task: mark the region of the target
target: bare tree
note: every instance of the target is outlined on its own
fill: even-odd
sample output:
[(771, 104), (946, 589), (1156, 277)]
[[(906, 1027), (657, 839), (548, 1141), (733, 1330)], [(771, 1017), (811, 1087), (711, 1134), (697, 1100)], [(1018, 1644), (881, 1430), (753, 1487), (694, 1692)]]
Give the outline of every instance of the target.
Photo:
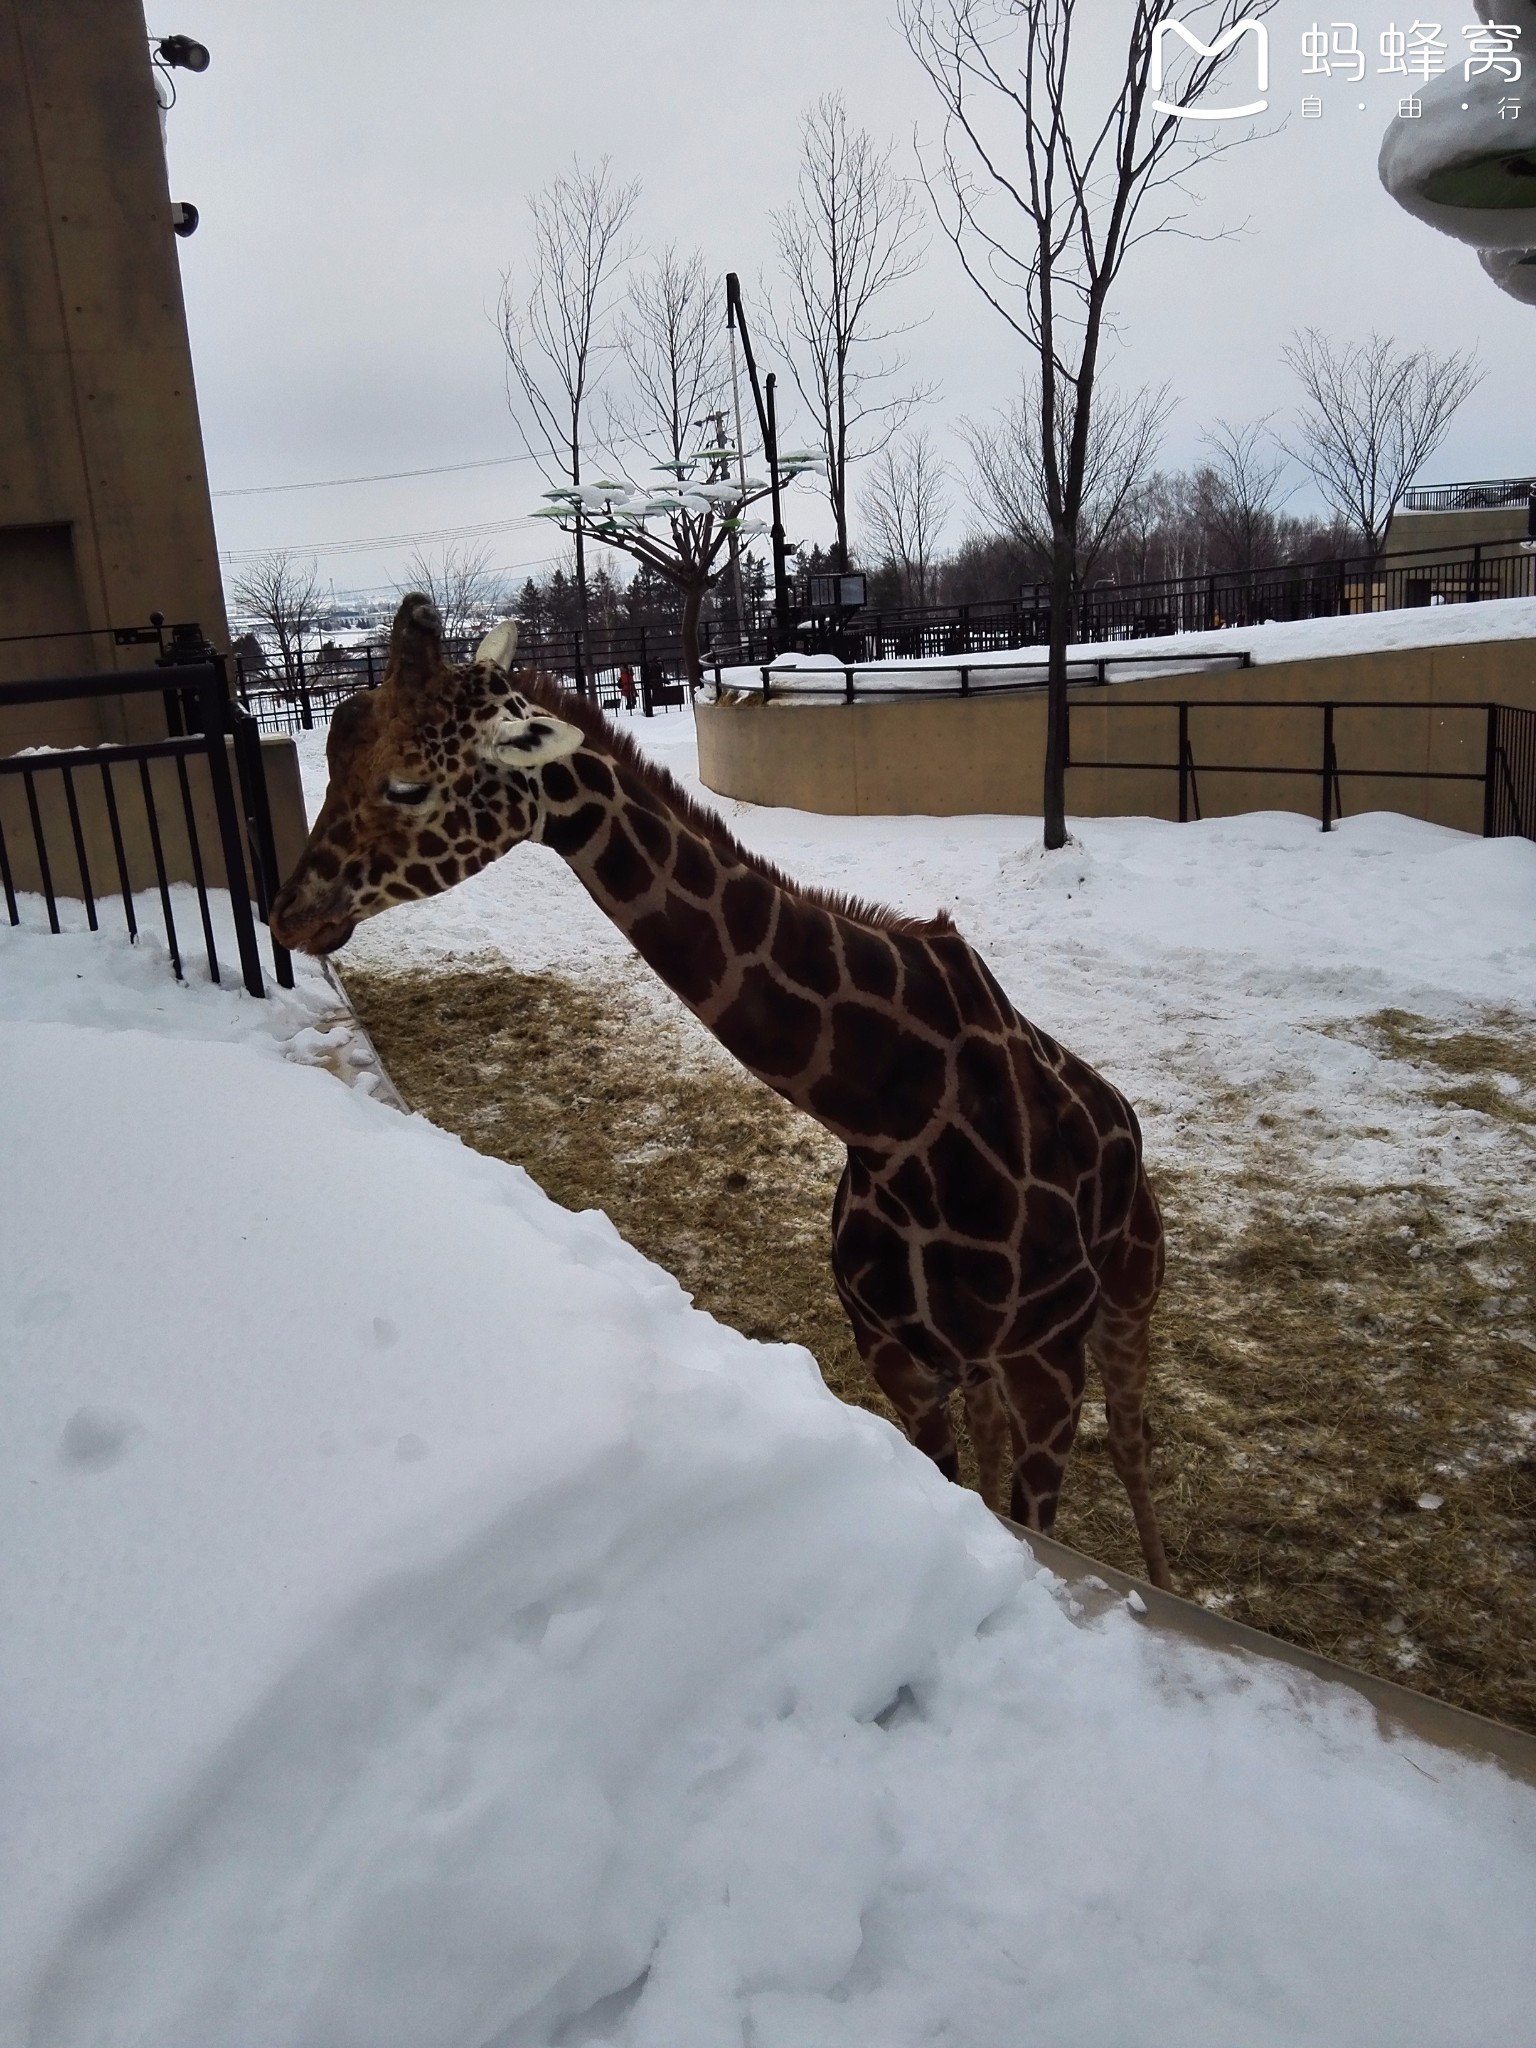
[(489, 546), (472, 547), (465, 543), (450, 543), (433, 557), (419, 551), (412, 556), (407, 568), (407, 580), (398, 586), (401, 595), (417, 590), (430, 597), (442, 618), (444, 638), (462, 637), (502, 615), (509, 603), (505, 578), (491, 567)]
[(1195, 472), (1201, 522), (1222, 568), (1246, 570), (1275, 561), (1279, 540), (1279, 507), (1287, 495), (1278, 488), (1290, 458), (1270, 435), (1268, 418), (1241, 429), (1221, 420), (1201, 437), (1212, 457)]
[(582, 526), (605, 546), (625, 553), (670, 583), (681, 594), (684, 659), (690, 683), (700, 678), (698, 627), (705, 595), (727, 564), (730, 538), (765, 531), (760, 522), (744, 520), (745, 511), (770, 490), (762, 480), (729, 481), (724, 459), (706, 459), (697, 450), (727, 398), (729, 375), (724, 348), (723, 302), (697, 253), (685, 258), (669, 247), (632, 281), (617, 327), (617, 344), (628, 375), (625, 399), (609, 406), (604, 445), (616, 472), (614, 478), (570, 486), (544, 514), (570, 533)]
[[(1175, 402), (1165, 386), (1124, 395), (1100, 385), (1089, 423), (1071, 565), (1071, 597), (1092, 575), (1101, 554), (1137, 494), (1150, 478), (1166, 422)], [(1056, 544), (1051, 505), (1050, 466), (1042, 442), (1038, 391), (1029, 379), (1014, 404), (989, 422), (961, 421), (960, 426), (972, 454), (978, 497), (996, 525), (1030, 551), (1048, 576)], [(1059, 381), (1052, 447), (1058, 475), (1068, 462), (1073, 424), (1070, 395)]]
[(930, 602), (936, 544), (949, 510), (948, 467), (937, 454), (927, 430), (921, 430), (904, 441), (887, 446), (875, 456), (861, 496), (860, 507), (868, 539), (876, 560), (898, 571), (903, 603), (914, 606)]
[(231, 582), (232, 609), (242, 621), (250, 622), (276, 650), (285, 681), (295, 681), (301, 676), (303, 640), (317, 630), (321, 585), (315, 558), (302, 559), (287, 549), (264, 554)]
[(828, 498), (836, 530), (834, 567), (848, 567), (848, 473), (850, 464), (884, 447), (929, 393), (920, 386), (893, 393), (887, 388), (906, 366), (904, 357), (879, 353), (905, 327), (879, 325), (878, 303), (923, 260), (913, 190), (892, 170), (894, 144), (881, 150), (866, 131), (851, 128), (841, 94), (818, 98), (802, 117), (802, 159), (796, 200), (771, 218), (782, 270), (789, 288), (789, 310), (770, 324), (812, 418), (825, 455)]
[[(594, 169), (583, 169), (578, 159), (528, 201), (535, 239), (527, 296), (519, 296), (510, 269), (503, 276), (497, 314), (509, 365), (508, 401), (524, 444), (551, 485), (582, 483), (582, 439), (585, 411), (611, 345), (609, 295), (615, 276), (633, 254), (624, 234), (639, 197), (639, 180), (618, 184), (606, 155)], [(573, 527), (579, 618), (585, 635), (588, 613), (583, 523), (578, 516)]]
[[(1034, 371), (1041, 473), (1050, 534), (1051, 630), (1043, 811), (1046, 847), (1065, 843), (1066, 649), (1091, 457), (1095, 399), (1112, 293), (1130, 251), (1155, 233), (1181, 228), (1185, 178), (1199, 161), (1220, 149), (1232, 123), (1211, 123), (1215, 139), (1197, 139), (1181, 109), (1195, 109), (1259, 25), (1275, 0), (1187, 0), (1174, 21), (1176, 0), (1126, 0), (1124, 41), (1111, 55), (1112, 29), (1100, 0), (1087, 6), (1084, 61), (1076, 61), (1079, 0), (898, 0), (898, 14), (909, 46), (938, 94), (946, 117), (938, 164), (924, 175), (939, 218), (973, 284), (1029, 350)], [(1160, 75), (1170, 52), (1181, 75), (1176, 89)], [(1107, 63), (1112, 84), (1096, 103), (1095, 80)]]
[(1365, 342), (1336, 346), (1314, 328), (1297, 332), (1282, 354), (1302, 385), (1306, 402), (1294, 455), (1310, 471), (1331, 511), (1358, 529), (1370, 554), (1379, 555), (1393, 515), (1413, 477), (1444, 440), (1454, 414), (1486, 375), (1472, 350), (1440, 354), (1428, 349), (1401, 351), (1389, 337), (1373, 332)]

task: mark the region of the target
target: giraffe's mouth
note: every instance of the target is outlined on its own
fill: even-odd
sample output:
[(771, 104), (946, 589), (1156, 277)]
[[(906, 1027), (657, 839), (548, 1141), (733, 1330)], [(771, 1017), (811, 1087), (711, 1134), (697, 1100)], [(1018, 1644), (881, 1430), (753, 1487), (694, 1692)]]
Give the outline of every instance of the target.
[(289, 890), (284, 890), (272, 905), (267, 919), (271, 936), (279, 944), (291, 950), (323, 958), (346, 945), (355, 931), (356, 919), (308, 919), (294, 916)]
[(355, 920), (319, 925), (297, 941), (295, 949), (317, 957), (327, 956), (345, 946), (355, 932)]

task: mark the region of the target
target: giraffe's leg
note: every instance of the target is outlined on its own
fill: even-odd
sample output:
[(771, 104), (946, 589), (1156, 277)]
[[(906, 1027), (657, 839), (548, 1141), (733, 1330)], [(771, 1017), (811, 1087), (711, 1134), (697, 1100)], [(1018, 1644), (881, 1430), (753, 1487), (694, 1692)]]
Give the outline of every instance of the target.
[(1129, 1498), (1150, 1581), (1154, 1586), (1172, 1591), (1173, 1585), (1150, 1486), (1151, 1425), (1146, 1413), (1150, 1311), (1120, 1309), (1103, 1300), (1089, 1339), (1089, 1347), (1103, 1382), (1112, 1462)]
[(1171, 1592), (1173, 1585), (1150, 1486), (1151, 1426), (1146, 1413), (1149, 1366), (1149, 1323), (1163, 1282), (1164, 1238), (1158, 1205), (1143, 1170), (1119, 1244), (1101, 1269), (1101, 1295), (1088, 1346), (1103, 1383), (1112, 1461), (1129, 1498), (1151, 1584)]
[(1012, 1519), (1029, 1529), (1049, 1533), (1055, 1519), (1064, 1474), (1076, 1432), (1085, 1378), (1084, 1337), (1080, 1330), (1074, 1337), (1058, 1336), (1048, 1345), (1023, 1352), (1005, 1361), (1002, 1368), (1014, 1452), (1011, 1506)]
[(967, 1424), (977, 1460), (980, 1492), (987, 1507), (996, 1513), (1002, 1510), (1004, 1469), (1009, 1457), (1011, 1435), (1008, 1408), (999, 1376), (995, 1370), (971, 1370), (961, 1383)]
[(895, 1409), (909, 1441), (932, 1460), (947, 1479), (958, 1482), (959, 1466), (950, 1409), (953, 1386), (912, 1355), (896, 1338), (875, 1329), (850, 1307), (850, 1319), (858, 1348), (869, 1371)]

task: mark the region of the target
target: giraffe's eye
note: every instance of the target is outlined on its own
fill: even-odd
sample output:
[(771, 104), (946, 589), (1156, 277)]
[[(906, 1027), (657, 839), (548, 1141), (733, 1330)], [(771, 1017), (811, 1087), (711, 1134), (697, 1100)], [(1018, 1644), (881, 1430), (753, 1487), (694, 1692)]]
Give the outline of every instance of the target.
[(388, 778), (384, 785), (383, 793), (390, 801), (403, 805), (416, 805), (425, 801), (431, 794), (431, 785), (427, 783), (413, 783)]

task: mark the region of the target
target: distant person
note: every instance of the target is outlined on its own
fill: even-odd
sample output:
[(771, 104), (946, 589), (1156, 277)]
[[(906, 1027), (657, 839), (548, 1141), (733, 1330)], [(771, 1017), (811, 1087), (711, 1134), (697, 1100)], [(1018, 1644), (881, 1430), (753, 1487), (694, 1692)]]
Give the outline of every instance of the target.
[(636, 694), (633, 672), (630, 664), (626, 663), (619, 670), (619, 684), (620, 692), (625, 708), (632, 712), (635, 706)]

